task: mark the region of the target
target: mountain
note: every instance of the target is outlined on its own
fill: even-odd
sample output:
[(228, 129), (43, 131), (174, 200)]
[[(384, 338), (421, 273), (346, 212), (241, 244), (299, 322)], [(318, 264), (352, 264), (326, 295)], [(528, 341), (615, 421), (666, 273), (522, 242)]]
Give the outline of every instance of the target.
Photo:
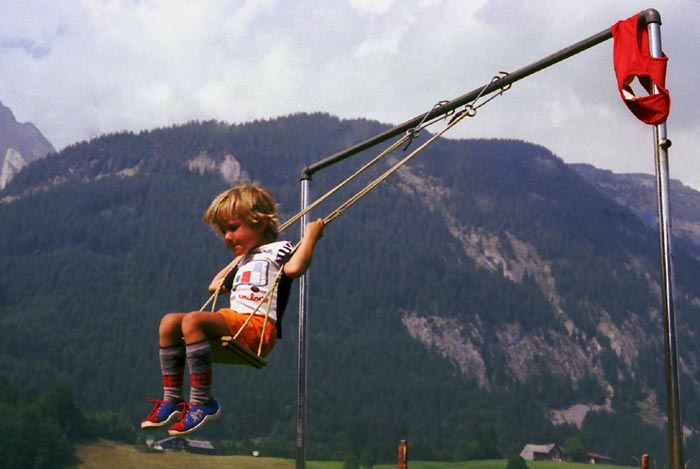
[(51, 144), (32, 123), (18, 123), (10, 109), (6, 107), (0, 102), (0, 190), (4, 188), (16, 174), (31, 162), (45, 157), (49, 154), (56, 152)]
[[(519, 452), (525, 444), (579, 439), (588, 451), (609, 455), (623, 463), (646, 452), (665, 459), (663, 331), (659, 281), (657, 233), (633, 211), (609, 196), (545, 148), (518, 140), (439, 140), (328, 226), (309, 274), (309, 457), (342, 459), (351, 453), (375, 461), (395, 461), (395, 444), (402, 439), (410, 440), (412, 458), (448, 460), (496, 457)], [(82, 410), (124, 413), (136, 424), (150, 410), (145, 397), (159, 397), (160, 381), (157, 354), (157, 321), (168, 311), (196, 310), (205, 302), (209, 280), (231, 256), (200, 219), (213, 196), (242, 180), (259, 181), (277, 197), (283, 221), (297, 212), (301, 168), (387, 129), (385, 125), (364, 119), (343, 120), (324, 114), (302, 114), (236, 125), (219, 122), (196, 122), (138, 133), (122, 132), (73, 145), (26, 168), (0, 194), (0, 320), (5, 338), (0, 344), (0, 372), (17, 386), (45, 388), (68, 385)], [(200, 433), (233, 450), (262, 449), (264, 454), (293, 455), (296, 429), (296, 302), (294, 297), (284, 322), (284, 335), (263, 371), (223, 365), (215, 368), (214, 393), (224, 408), (222, 419)], [(694, 345), (700, 309), (699, 261), (683, 245), (674, 251), (683, 399), (689, 458), (698, 454), (700, 355)], [(313, 198), (321, 196), (378, 151), (364, 153), (315, 175), (310, 184)], [(315, 209), (312, 217), (326, 215), (389, 165), (384, 162)], [(282, 236), (293, 241), (299, 231), (295, 226)]]
[[(571, 164), (572, 168), (606, 195), (621, 205), (629, 208), (648, 226), (658, 229), (658, 206), (656, 192), (656, 176), (644, 174), (617, 174), (607, 170), (602, 170), (586, 164)], [(669, 179), (669, 203), (671, 208), (672, 228), (673, 235), (696, 257), (700, 258), (700, 192), (684, 185), (679, 179)]]

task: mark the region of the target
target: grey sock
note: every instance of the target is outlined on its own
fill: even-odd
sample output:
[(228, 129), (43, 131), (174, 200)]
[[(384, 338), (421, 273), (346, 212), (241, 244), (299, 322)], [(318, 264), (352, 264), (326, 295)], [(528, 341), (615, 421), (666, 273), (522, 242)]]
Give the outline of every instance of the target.
[(169, 402), (177, 403), (183, 401), (183, 394), (182, 392), (186, 354), (185, 347), (181, 345), (166, 347), (161, 347), (159, 352), (161, 369), (163, 381), (164, 396), (163, 400)]
[(212, 357), (211, 348), (208, 340), (204, 340), (193, 344), (186, 345), (186, 352), (190, 375), (190, 404), (200, 405), (205, 404), (211, 400), (211, 396), (210, 392), (212, 379)]

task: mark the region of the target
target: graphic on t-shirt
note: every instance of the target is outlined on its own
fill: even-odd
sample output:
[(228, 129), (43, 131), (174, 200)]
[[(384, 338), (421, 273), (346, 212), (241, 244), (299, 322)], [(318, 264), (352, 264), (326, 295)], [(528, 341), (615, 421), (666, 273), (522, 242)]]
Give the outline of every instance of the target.
[(267, 284), (268, 266), (268, 262), (263, 260), (259, 261), (254, 260), (245, 264), (237, 274), (234, 280), (234, 286), (243, 285), (249, 285), (262, 286)]

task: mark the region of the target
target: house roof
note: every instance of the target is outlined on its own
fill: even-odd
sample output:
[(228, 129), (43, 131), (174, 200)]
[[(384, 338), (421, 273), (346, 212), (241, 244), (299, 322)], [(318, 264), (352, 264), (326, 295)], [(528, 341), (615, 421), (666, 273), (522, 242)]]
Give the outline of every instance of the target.
[(214, 449), (214, 447), (212, 443), (208, 441), (200, 440), (187, 440), (187, 444), (192, 447), (202, 448), (203, 449)]
[(613, 461), (613, 458), (612, 458), (608, 456), (596, 453), (590, 452), (586, 454), (589, 456), (587, 457), (589, 457), (601, 460), (609, 461)]
[(193, 447), (205, 449), (215, 449), (212, 443), (208, 441), (204, 440), (197, 440), (185, 439), (177, 436), (173, 436), (154, 442), (162, 446), (165, 443), (175, 440), (184, 440), (187, 445)]
[(532, 460), (535, 453), (536, 454), (548, 454), (552, 452), (552, 450), (556, 448), (560, 450), (559, 446), (556, 444), (540, 444), (542, 445), (534, 444), (526, 444), (523, 449), (520, 453), (520, 456), (527, 460)]

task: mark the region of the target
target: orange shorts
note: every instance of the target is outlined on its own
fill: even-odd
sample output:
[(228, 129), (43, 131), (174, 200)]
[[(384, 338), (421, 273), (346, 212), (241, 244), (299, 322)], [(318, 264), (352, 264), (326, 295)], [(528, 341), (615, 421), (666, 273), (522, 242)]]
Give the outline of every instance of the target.
[[(261, 338), (263, 343), (260, 356), (265, 357), (272, 351), (277, 339), (277, 331), (274, 321), (268, 320), (263, 332), (263, 327), (266, 317), (255, 314), (238, 336), (236, 340), (245, 347), (257, 354)], [(231, 336), (235, 336), (249, 317), (249, 314), (242, 314), (228, 308), (222, 308), (216, 312), (223, 316), (227, 324)]]

